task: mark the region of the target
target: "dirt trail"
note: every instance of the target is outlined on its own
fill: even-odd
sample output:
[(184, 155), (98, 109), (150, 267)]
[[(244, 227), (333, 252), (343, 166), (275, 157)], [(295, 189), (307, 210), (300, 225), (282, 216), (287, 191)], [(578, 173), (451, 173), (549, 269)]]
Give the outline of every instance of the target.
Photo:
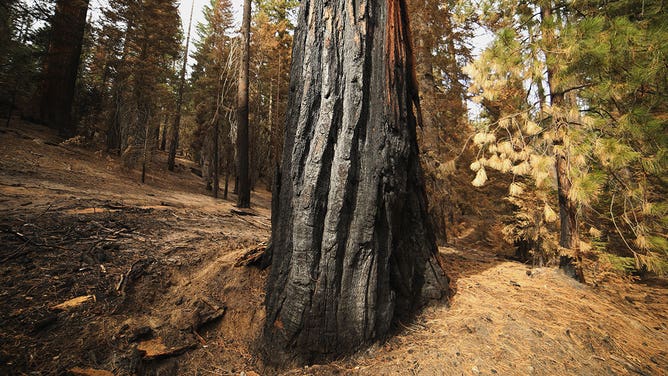
[[(456, 293), (450, 301), (425, 308), (413, 322), (399, 324), (397, 335), (358, 354), (328, 364), (279, 371), (263, 367), (252, 347), (262, 325), (265, 271), (233, 265), (246, 249), (269, 239), (270, 194), (259, 188), (253, 195), (254, 216), (241, 216), (233, 213), (233, 201), (213, 200), (198, 177), (190, 172), (191, 163), (181, 159), (175, 174), (164, 170), (165, 156), (160, 153), (150, 166), (146, 184), (139, 184), (139, 172), (120, 168), (118, 159), (67, 144), (42, 127), (24, 124), (17, 128), (0, 128), (0, 312), (0, 374), (65, 374), (75, 367), (106, 370), (115, 375), (184, 375), (276, 374), (328, 374), (521, 375), (597, 375), (620, 374), (663, 375), (668, 368), (668, 297), (664, 286), (609, 282), (593, 287), (578, 284), (553, 269), (534, 269), (472, 248), (441, 248)], [(50, 308), (75, 297), (93, 297), (69, 310), (57, 311)], [(176, 354), (150, 359), (149, 353), (162, 346)]]

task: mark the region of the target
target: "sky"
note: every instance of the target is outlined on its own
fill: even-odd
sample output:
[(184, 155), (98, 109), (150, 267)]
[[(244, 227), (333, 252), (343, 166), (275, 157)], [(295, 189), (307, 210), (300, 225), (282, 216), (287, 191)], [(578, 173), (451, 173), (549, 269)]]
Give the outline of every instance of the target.
[[(195, 29), (198, 22), (204, 22), (203, 10), (204, 6), (210, 4), (210, 0), (185, 0), (181, 0), (179, 7), (184, 35), (188, 29), (188, 23), (191, 7), (194, 1), (193, 21), (193, 28), (191, 34), (191, 39), (196, 38)], [(235, 25), (240, 25), (241, 16), (243, 4), (243, 0), (231, 0), (235, 19)], [(191, 55), (194, 50), (194, 45), (191, 41), (189, 48)]]

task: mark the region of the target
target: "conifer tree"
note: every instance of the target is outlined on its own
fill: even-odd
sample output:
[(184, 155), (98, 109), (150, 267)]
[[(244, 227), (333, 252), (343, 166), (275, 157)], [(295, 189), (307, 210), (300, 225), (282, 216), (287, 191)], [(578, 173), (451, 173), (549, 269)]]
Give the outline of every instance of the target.
[(181, 119), (181, 115), (185, 85), (185, 79), (189, 49), (190, 36), (192, 23), (192, 14), (194, 10), (194, 0), (191, 2), (191, 8), (188, 25), (188, 30), (186, 36), (186, 41), (183, 56), (183, 60), (180, 72), (180, 77), (178, 87), (175, 113), (174, 120), (170, 133), (170, 144), (168, 156), (168, 169), (173, 172), (175, 164), (176, 153), (179, 141), (179, 131)]
[(585, 217), (591, 225), (593, 242), (606, 244), (607, 249), (617, 255), (633, 257), (636, 270), (645, 270), (668, 274), (668, 227), (665, 221), (668, 211), (666, 176), (668, 136), (666, 132), (668, 108), (665, 96), (668, 91), (668, 45), (667, 14), (662, 3), (655, 1), (642, 1), (631, 0), (612, 3), (582, 2), (573, 5), (573, 13), (579, 17), (565, 32), (562, 39), (570, 46), (566, 55), (570, 62), (567, 72), (580, 82), (580, 88), (576, 91), (582, 114), (583, 147), (578, 151), (586, 158), (592, 161), (590, 178), (577, 180), (571, 192), (574, 198), (591, 206)]
[(467, 167), (455, 163), (455, 159), (461, 154), (461, 147), (469, 131), (466, 117), (467, 109), (466, 76), (463, 72), (464, 65), (471, 61), (471, 52), (467, 43), (472, 33), (472, 19), (468, 10), (456, 1), (412, 0), (407, 2), (413, 23), (412, 33), (415, 49), (415, 58), (417, 79), (420, 84), (420, 95), (423, 117), (423, 122), (418, 133), (421, 150), (421, 161), (425, 169), (427, 194), (430, 200), (430, 214), (438, 240), (443, 243), (448, 241), (446, 219), (455, 220), (456, 207), (469, 205), (468, 190), (459, 188), (468, 184), (461, 171)]
[(250, 71), (249, 104), (252, 110), (250, 114), (251, 123), (256, 125), (250, 129), (251, 157), (251, 187), (261, 181), (268, 184), (280, 161), (288, 93), (290, 60), (291, 56), (292, 34), (294, 27), (291, 22), (291, 16), (298, 4), (295, 0), (258, 0), (252, 21), (252, 26)]
[[(157, 139), (153, 136), (159, 127), (161, 116), (160, 109), (173, 107), (171, 96), (157, 96), (167, 84), (174, 82), (172, 64), (178, 55), (180, 38), (178, 9), (175, 1), (144, 0), (139, 2), (124, 0), (111, 0), (108, 8), (103, 9), (103, 18), (99, 38), (109, 50), (101, 51), (98, 70), (104, 77), (101, 82), (106, 82), (108, 115), (108, 147), (122, 153), (124, 162), (131, 165), (140, 158), (145, 145), (151, 149), (157, 147)], [(165, 100), (171, 103), (158, 103)], [(147, 141), (146, 135), (151, 136)]]
[[(477, 173), (473, 185), (483, 185), (487, 177), (485, 167), (513, 174), (515, 180), (510, 187), (511, 198), (521, 209), (516, 222), (506, 230), (516, 242), (526, 235), (531, 238), (534, 256), (554, 248), (553, 255), (577, 261), (574, 274), (582, 281), (580, 252), (591, 251), (592, 242), (610, 244), (607, 250), (620, 255), (620, 243), (634, 256), (637, 267), (661, 271), (663, 263), (658, 256), (665, 257), (665, 225), (656, 220), (663, 211), (659, 174), (665, 169), (665, 135), (656, 132), (662, 127), (660, 119), (665, 110), (658, 99), (665, 88), (666, 66), (653, 63), (665, 56), (665, 32), (656, 25), (665, 20), (661, 7), (652, 3), (646, 5), (646, 12), (639, 16), (633, 13), (633, 2), (611, 4), (585, 3), (557, 5), (547, 2), (523, 3), (509, 9), (506, 3), (490, 1), (483, 8), (486, 23), (496, 34), (496, 39), (468, 69), (474, 80), (471, 88), (485, 108), (488, 117), (481, 122), (473, 141), (480, 147), (479, 159), (470, 166)], [(556, 217), (553, 208), (559, 206), (560, 225), (559, 248), (549, 247), (550, 237), (539, 228)], [(581, 240), (582, 218), (589, 223), (589, 241)], [(541, 207), (544, 215), (536, 217), (529, 213)], [(629, 60), (628, 50), (635, 51), (633, 60)], [(557, 203), (548, 197), (555, 193)], [(616, 237), (624, 242), (612, 244)], [(521, 218), (539, 218), (532, 222)]]
[[(11, 0), (0, 4), (0, 114), (7, 119), (5, 125), (9, 126), (16, 109), (34, 113), (34, 109), (24, 108), (37, 89), (36, 83), (41, 69), (40, 62), (40, 56), (44, 56), (48, 47), (48, 25), (47, 19), (39, 16), (50, 14), (51, 10), (41, 1), (35, 1), (28, 4), (18, 0)], [(40, 27), (40, 22), (46, 26)]]
[[(225, 172), (225, 188), (229, 183), (229, 177), (234, 168), (233, 135), (235, 96), (237, 70), (238, 45), (232, 35), (233, 29), (231, 4), (229, 0), (213, 0), (204, 9), (205, 22), (197, 25), (198, 39), (195, 43), (196, 49), (194, 56), (195, 63), (192, 76), (193, 100), (196, 104), (197, 136), (193, 147), (196, 151), (207, 187), (212, 189), (214, 197), (218, 197), (219, 173), (222, 167)], [(224, 198), (227, 198), (227, 189), (224, 189)]]
[(38, 103), (39, 109), (38, 120), (66, 135), (72, 135), (75, 131), (75, 125), (72, 121), (71, 115), (75, 86), (78, 72), (88, 5), (88, 0), (57, 0), (55, 14), (52, 19), (49, 48), (43, 64), (42, 82), (38, 95)]

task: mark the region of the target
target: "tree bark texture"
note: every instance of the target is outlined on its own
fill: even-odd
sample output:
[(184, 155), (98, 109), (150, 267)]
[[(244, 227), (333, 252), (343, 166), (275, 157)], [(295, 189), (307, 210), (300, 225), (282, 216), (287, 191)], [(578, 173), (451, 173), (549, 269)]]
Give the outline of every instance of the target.
[(267, 286), (266, 317), (263, 339), (268, 360), (282, 363), (286, 361), (308, 362), (350, 352), (388, 333), (395, 319), (406, 320), (426, 298), (441, 298), (447, 291), (447, 278), (439, 265), (436, 244), (429, 219), (416, 138), (417, 85), (415, 81), (405, 0), (339, 0), (335, 1), (305, 0), (302, 4), (294, 39), (289, 102), (281, 173), (272, 204), (272, 267)]
[(250, 188), (249, 165), (249, 113), (248, 94), (249, 80), (248, 82), (249, 68), (250, 30), (251, 4), (251, 0), (245, 0), (244, 3), (241, 35), (242, 39), (241, 59), (237, 98), (237, 147), (238, 169), (238, 194), (237, 207), (246, 208), (250, 207)]
[(88, 4), (88, 0), (58, 0), (56, 4), (56, 10), (53, 18), (51, 36), (48, 52), (45, 58), (43, 80), (39, 95), (39, 120), (48, 126), (55, 129), (66, 135), (73, 135), (75, 131), (75, 126), (72, 122), (71, 113), (85, 27)]

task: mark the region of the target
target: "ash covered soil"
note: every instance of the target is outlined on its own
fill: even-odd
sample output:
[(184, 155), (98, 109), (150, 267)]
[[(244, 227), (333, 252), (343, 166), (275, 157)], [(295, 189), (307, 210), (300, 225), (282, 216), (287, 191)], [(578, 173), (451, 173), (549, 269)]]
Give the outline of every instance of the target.
[(234, 208), (235, 196), (228, 201), (210, 197), (200, 178), (191, 172), (192, 162), (179, 159), (175, 173), (164, 169), (166, 156), (158, 152), (148, 169), (146, 184), (141, 184), (139, 171), (121, 168), (119, 158), (66, 142), (44, 127), (17, 122), (10, 128), (0, 129), (0, 374), (13, 375), (230, 375), (234, 374), (343, 375), (407, 375), (555, 375), (668, 374), (668, 297), (665, 280), (656, 278), (649, 283), (635, 283), (612, 276), (592, 278), (590, 285), (581, 285), (551, 268), (533, 269), (487, 250), (500, 246), (461, 240), (455, 248), (440, 248), (455, 293), (449, 300), (424, 308), (412, 322), (398, 323), (395, 335), (356, 354), (325, 364), (278, 370), (263, 365), (254, 345), (264, 319), (263, 305), (266, 270), (234, 264), (250, 250), (262, 249), (270, 234), (270, 192), (260, 187), (253, 194), (254, 209), (241, 213)]

